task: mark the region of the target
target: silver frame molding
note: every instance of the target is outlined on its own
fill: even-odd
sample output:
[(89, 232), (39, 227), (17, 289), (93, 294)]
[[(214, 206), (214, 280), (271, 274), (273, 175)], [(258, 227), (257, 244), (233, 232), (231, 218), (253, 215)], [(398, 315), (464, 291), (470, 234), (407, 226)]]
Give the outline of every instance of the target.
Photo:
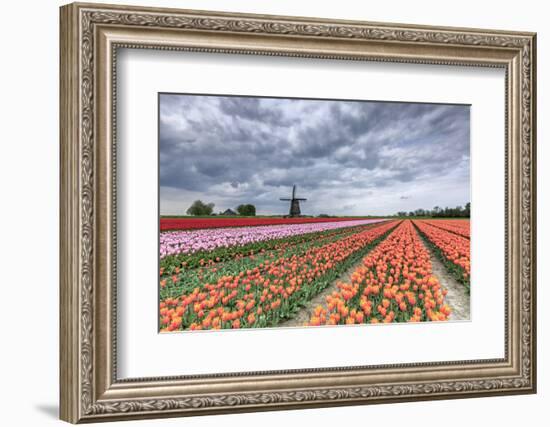
[[(60, 80), (61, 197), (60, 204), (60, 418), (71, 423), (346, 405), (528, 393), (536, 393), (536, 124), (535, 107), (536, 33), (329, 20), (320, 19), (75, 3), (60, 8)], [(506, 166), (505, 257), (506, 261), (505, 354), (504, 359), (260, 372), (163, 378), (117, 379), (116, 354), (116, 61), (118, 48), (153, 49), (306, 57), (328, 59), (497, 67), (505, 69), (506, 129)]]

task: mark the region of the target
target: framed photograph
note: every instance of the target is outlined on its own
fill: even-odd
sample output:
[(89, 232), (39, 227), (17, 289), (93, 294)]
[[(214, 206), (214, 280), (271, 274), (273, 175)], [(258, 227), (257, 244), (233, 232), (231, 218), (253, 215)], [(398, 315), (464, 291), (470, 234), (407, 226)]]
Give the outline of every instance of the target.
[(534, 33), (420, 26), (76, 3), (61, 7), (61, 67), (60, 102), (61, 165), (60, 418), (72, 423), (527, 393), (536, 392), (536, 194), (535, 151), (536, 37)]

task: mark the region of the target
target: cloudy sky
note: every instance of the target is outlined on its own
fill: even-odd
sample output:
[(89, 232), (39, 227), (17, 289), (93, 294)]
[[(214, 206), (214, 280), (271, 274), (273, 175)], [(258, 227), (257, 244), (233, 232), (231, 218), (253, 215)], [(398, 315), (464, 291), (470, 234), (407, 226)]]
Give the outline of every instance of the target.
[(258, 214), (288, 214), (289, 205), (278, 198), (290, 196), (292, 184), (297, 184), (297, 195), (308, 199), (301, 203), (302, 214), (367, 215), (393, 214), (401, 210), (464, 205), (470, 198), (470, 106), (454, 105), (352, 101), (337, 101), (166, 94), (160, 94), (160, 214), (183, 214), (195, 199), (215, 203), (215, 213), (244, 203), (255, 204)]

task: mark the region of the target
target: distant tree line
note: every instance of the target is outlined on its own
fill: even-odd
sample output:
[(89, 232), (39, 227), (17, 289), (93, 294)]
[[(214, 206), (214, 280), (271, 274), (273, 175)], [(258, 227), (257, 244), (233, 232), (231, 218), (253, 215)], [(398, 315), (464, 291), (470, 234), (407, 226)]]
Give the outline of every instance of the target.
[(443, 218), (448, 217), (459, 217), (470, 218), (470, 201), (464, 206), (459, 206), (452, 208), (447, 207), (443, 208), (436, 206), (431, 210), (423, 209), (417, 209), (413, 211), (408, 212), (404, 211), (397, 212), (396, 216), (403, 217), (409, 216), (410, 217), (419, 217), (423, 216), (430, 217), (439, 217)]
[[(192, 204), (186, 211), (187, 215), (199, 216), (203, 216), (216, 215), (214, 212), (215, 203), (205, 203), (200, 200), (195, 200)], [(236, 213), (230, 209), (225, 211), (226, 214), (234, 215), (238, 214), (244, 216), (256, 216), (256, 207), (251, 204), (240, 204), (236, 209)], [(223, 216), (224, 212), (221, 212), (219, 214)]]
[(256, 208), (254, 205), (250, 204), (241, 204), (236, 208), (239, 215), (246, 216), (255, 216), (256, 214)]
[(197, 200), (193, 202), (193, 204), (187, 209), (186, 213), (189, 215), (199, 216), (203, 216), (212, 215), (215, 204), (214, 203), (210, 203), (206, 204), (200, 200)]

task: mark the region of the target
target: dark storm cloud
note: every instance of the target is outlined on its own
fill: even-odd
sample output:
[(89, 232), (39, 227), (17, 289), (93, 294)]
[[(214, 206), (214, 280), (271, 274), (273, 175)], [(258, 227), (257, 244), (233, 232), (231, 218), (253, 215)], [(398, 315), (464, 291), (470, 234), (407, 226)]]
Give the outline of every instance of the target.
[[(331, 205), (333, 199), (358, 214), (380, 199), (379, 192), (406, 186), (417, 192), (426, 192), (437, 183), (456, 199), (455, 204), (465, 204), (469, 199), (469, 106), (405, 103), (297, 100), (288, 99), (178, 95), (160, 95), (160, 165), (161, 213), (176, 213), (184, 211), (183, 206), (199, 196), (206, 201), (215, 200), (218, 209), (233, 207), (241, 203), (255, 203), (261, 213), (283, 213), (286, 208), (277, 198), (288, 196), (292, 185), (297, 184), (302, 195), (307, 194), (309, 213), (329, 212), (338, 208)], [(398, 207), (407, 205), (409, 196), (396, 198), (394, 193), (393, 198), (400, 201)], [(443, 204), (435, 197), (434, 204)]]

